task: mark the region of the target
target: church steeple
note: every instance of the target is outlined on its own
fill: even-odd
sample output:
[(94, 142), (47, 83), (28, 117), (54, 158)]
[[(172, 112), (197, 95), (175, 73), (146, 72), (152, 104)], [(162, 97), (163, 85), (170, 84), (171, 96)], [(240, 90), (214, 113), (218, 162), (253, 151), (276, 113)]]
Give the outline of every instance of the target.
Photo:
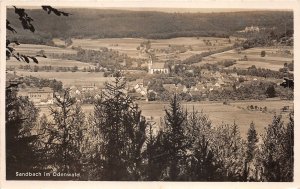
[(151, 54), (150, 56), (149, 54), (148, 68), (148, 72), (149, 74), (153, 74), (152, 71), (153, 73), (152, 67), (153, 63)]

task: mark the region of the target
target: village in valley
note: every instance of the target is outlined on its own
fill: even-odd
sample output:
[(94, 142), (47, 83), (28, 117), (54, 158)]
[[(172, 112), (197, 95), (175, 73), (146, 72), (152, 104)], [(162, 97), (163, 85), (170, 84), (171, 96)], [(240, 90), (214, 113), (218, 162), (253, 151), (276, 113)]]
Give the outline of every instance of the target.
[[(287, 113), (293, 110), (293, 67), (294, 62), (293, 55), (293, 35), (288, 34), (277, 39), (269, 39), (268, 33), (275, 33), (277, 27), (262, 27), (250, 24), (226, 37), (181, 37), (166, 39), (125, 38), (100, 38), (96, 39), (86, 38), (53, 38), (47, 45), (31, 44), (23, 44), (13, 47), (19, 52), (31, 55), (38, 55), (39, 64), (27, 64), (11, 58), (7, 63), (7, 82), (13, 83), (23, 81), (17, 96), (27, 97), (46, 113), (49, 106), (53, 105), (55, 95), (59, 95), (59, 90), (68, 88), (71, 94), (88, 112), (92, 110), (92, 104), (100, 97), (106, 82), (111, 82), (113, 78), (113, 73), (117, 70), (121, 71), (127, 82), (126, 93), (138, 102), (149, 120), (159, 124), (163, 109), (174, 94), (178, 95), (187, 108), (199, 105), (198, 111), (206, 111), (217, 124), (236, 121), (246, 125), (250, 124), (244, 118), (231, 115), (240, 112), (255, 116), (262, 114), (270, 118), (276, 113)], [(228, 109), (229, 114), (220, 111), (221, 107)], [(258, 125), (263, 125), (266, 120), (258, 121)]]
[(5, 146), (6, 180), (134, 181), (261, 182), (294, 182), (294, 12), (290, 10), (206, 9), (147, 9), (69, 8), (44, 5), (35, 8), (14, 6), (7, 7), (5, 114)]

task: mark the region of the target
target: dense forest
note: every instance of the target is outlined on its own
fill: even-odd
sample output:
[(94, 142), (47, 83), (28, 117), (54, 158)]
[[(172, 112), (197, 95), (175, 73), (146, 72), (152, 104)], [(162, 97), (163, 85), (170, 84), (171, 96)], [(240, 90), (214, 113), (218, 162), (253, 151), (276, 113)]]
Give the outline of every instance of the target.
[(61, 9), (72, 14), (68, 17), (62, 17), (59, 19), (53, 14), (47, 15), (40, 9), (26, 9), (28, 15), (34, 19), (33, 23), (36, 27), (37, 32), (33, 33), (23, 30), (18, 18), (14, 13), (14, 9), (7, 9), (7, 17), (17, 32), (13, 37), (24, 43), (48, 43), (52, 38), (56, 37), (65, 39), (71, 37), (82, 38), (86, 37), (93, 38), (111, 38), (124, 37), (161, 38), (165, 38), (197, 36), (206, 36), (227, 37), (233, 34), (237, 31), (242, 30), (247, 26), (257, 26), (265, 28), (270, 28), (275, 27), (277, 32), (282, 33), (286, 29), (293, 32), (293, 13), (288, 11), (264, 11), (213, 13), (172, 13), (148, 11), (138, 11), (95, 9)]
[[(260, 137), (255, 128), (255, 123), (249, 123), (249, 128), (246, 140), (241, 137), (237, 123), (217, 125), (212, 125), (209, 117), (202, 112), (184, 110), (177, 95), (173, 96), (162, 120), (162, 128), (157, 128), (154, 123), (147, 122), (138, 105), (125, 93), (126, 79), (116, 72), (114, 82), (105, 84), (105, 89), (98, 100), (94, 104), (94, 112), (88, 115), (83, 112), (79, 103), (70, 95), (68, 89), (55, 96), (55, 106), (50, 107), (50, 115), (39, 116), (39, 109), (27, 98), (16, 96), (17, 89), (13, 84), (6, 87), (6, 178), (10, 180), (15, 179), (67, 180), (146, 181), (293, 181), (294, 151), (294, 113), (290, 113), (288, 122), (283, 122), (281, 115), (275, 115), (272, 121), (265, 127), (265, 131)], [(17, 176), (15, 172), (24, 173), (49, 173), (52, 175), (21, 176)], [(53, 173), (68, 174), (62, 177), (53, 176)]]

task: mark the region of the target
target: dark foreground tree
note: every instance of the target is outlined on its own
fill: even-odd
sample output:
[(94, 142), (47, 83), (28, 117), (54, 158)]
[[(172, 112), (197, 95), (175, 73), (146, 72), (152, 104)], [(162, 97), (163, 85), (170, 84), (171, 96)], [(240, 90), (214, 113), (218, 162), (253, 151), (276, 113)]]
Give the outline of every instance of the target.
[(235, 122), (233, 125), (223, 124), (220, 126), (215, 128), (214, 135), (211, 139), (212, 143), (211, 144), (218, 162), (221, 166), (220, 171), (221, 175), (220, 179), (224, 181), (244, 181), (243, 173), (244, 175), (244, 167), (246, 152), (245, 146), (245, 141), (241, 137), (238, 125)]
[(144, 174), (145, 176), (145, 180), (153, 181), (166, 180), (168, 176), (166, 172), (167, 163), (168, 157), (167, 149), (165, 149), (165, 144), (164, 146), (165, 140), (164, 133), (161, 131), (159, 131), (156, 136), (152, 133), (152, 129), (150, 129), (150, 132), (149, 137), (147, 143), (145, 154), (147, 160), (147, 164), (145, 166), (145, 170)]
[(258, 138), (254, 123), (252, 121), (251, 123), (247, 133), (247, 142), (246, 155), (245, 166), (244, 175), (244, 179), (247, 180), (253, 181), (258, 179), (257, 176), (258, 168), (256, 162), (256, 158), (258, 148), (257, 144), (258, 142)]
[[(52, 170), (53, 171), (60, 171), (68, 173), (82, 173), (82, 148), (83, 138), (85, 130), (85, 116), (81, 109), (81, 107), (76, 104), (75, 98), (71, 97), (68, 90), (66, 90), (60, 95), (55, 95), (55, 107), (50, 108), (51, 112), (51, 116), (49, 121), (44, 119), (44, 123), (41, 124), (42, 133), (40, 137), (40, 143), (43, 144), (40, 150), (44, 152), (43, 158), (45, 163), (44, 167)], [(66, 178), (69, 179), (75, 179), (73, 178)]]
[(142, 116), (137, 104), (135, 104), (125, 92), (126, 83), (120, 72), (115, 73), (115, 80), (111, 83), (106, 83), (102, 96), (95, 104), (93, 119), (93, 123), (98, 136), (96, 142), (99, 147), (95, 152), (91, 152), (95, 155), (92, 158), (93, 165), (96, 170), (96, 174), (93, 179), (104, 180), (139, 180), (141, 177), (141, 170), (143, 145), (145, 144), (146, 138), (146, 128), (148, 124), (143, 116)]
[[(38, 167), (38, 157), (35, 150), (33, 145), (37, 139), (37, 135), (31, 131), (35, 126), (39, 110), (26, 98), (17, 97), (17, 88), (11, 85), (6, 88), (6, 100), (5, 98), (6, 106), (6, 124), (5, 129), (6, 133), (6, 179), (16, 179), (16, 172), (30, 172), (39, 171)], [(19, 177), (17, 179), (25, 179)]]
[(293, 151), (294, 147), (293, 124), (294, 126), (293, 114), (291, 113), (290, 117), (290, 121), (285, 128), (281, 115), (277, 116), (275, 115), (272, 123), (266, 128), (266, 132), (263, 138), (263, 142), (261, 148), (261, 156), (260, 154), (262, 169), (262, 180), (265, 181), (278, 182), (282, 182), (293, 181), (293, 176), (294, 158)]
[(188, 180), (195, 181), (212, 181), (220, 179), (220, 175), (217, 169), (220, 169), (220, 165), (218, 163), (211, 145), (212, 131), (213, 133), (211, 122), (206, 115), (202, 112), (196, 112), (193, 107), (193, 111), (189, 114), (187, 122), (188, 122), (188, 132), (187, 134), (190, 141), (191, 146), (189, 150), (191, 153), (188, 160), (189, 167), (188, 168)]
[(185, 180), (186, 174), (187, 151), (190, 147), (190, 143), (187, 136), (187, 123), (186, 121), (187, 113), (183, 111), (178, 97), (175, 94), (170, 103), (169, 109), (165, 109), (165, 113), (164, 122), (165, 122), (164, 135), (165, 138), (164, 143), (167, 155), (168, 180), (176, 181), (177, 180)]

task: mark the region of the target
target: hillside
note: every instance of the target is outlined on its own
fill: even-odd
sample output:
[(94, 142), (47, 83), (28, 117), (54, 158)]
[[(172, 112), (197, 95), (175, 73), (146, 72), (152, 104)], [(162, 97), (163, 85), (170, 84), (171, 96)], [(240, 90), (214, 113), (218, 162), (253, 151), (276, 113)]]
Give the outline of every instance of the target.
[(256, 26), (268, 28), (276, 27), (278, 32), (284, 32), (285, 25), (288, 31), (293, 31), (293, 13), (281, 11), (258, 11), (215, 13), (171, 13), (148, 11), (108, 10), (98, 9), (62, 9), (72, 14), (70, 17), (58, 17), (54, 15), (49, 15), (41, 9), (26, 10), (28, 14), (33, 18), (37, 33), (33, 34), (22, 30), (18, 18), (13, 9), (8, 9), (7, 14), (8, 19), (19, 33), (12, 36), (24, 42), (31, 43), (45, 43), (54, 37), (63, 38), (71, 37), (80, 38), (92, 37), (93, 38), (101, 38), (134, 37), (153, 38), (151, 39), (196, 36), (208, 36), (225, 37), (231, 35), (235, 32), (243, 29), (247, 26)]

